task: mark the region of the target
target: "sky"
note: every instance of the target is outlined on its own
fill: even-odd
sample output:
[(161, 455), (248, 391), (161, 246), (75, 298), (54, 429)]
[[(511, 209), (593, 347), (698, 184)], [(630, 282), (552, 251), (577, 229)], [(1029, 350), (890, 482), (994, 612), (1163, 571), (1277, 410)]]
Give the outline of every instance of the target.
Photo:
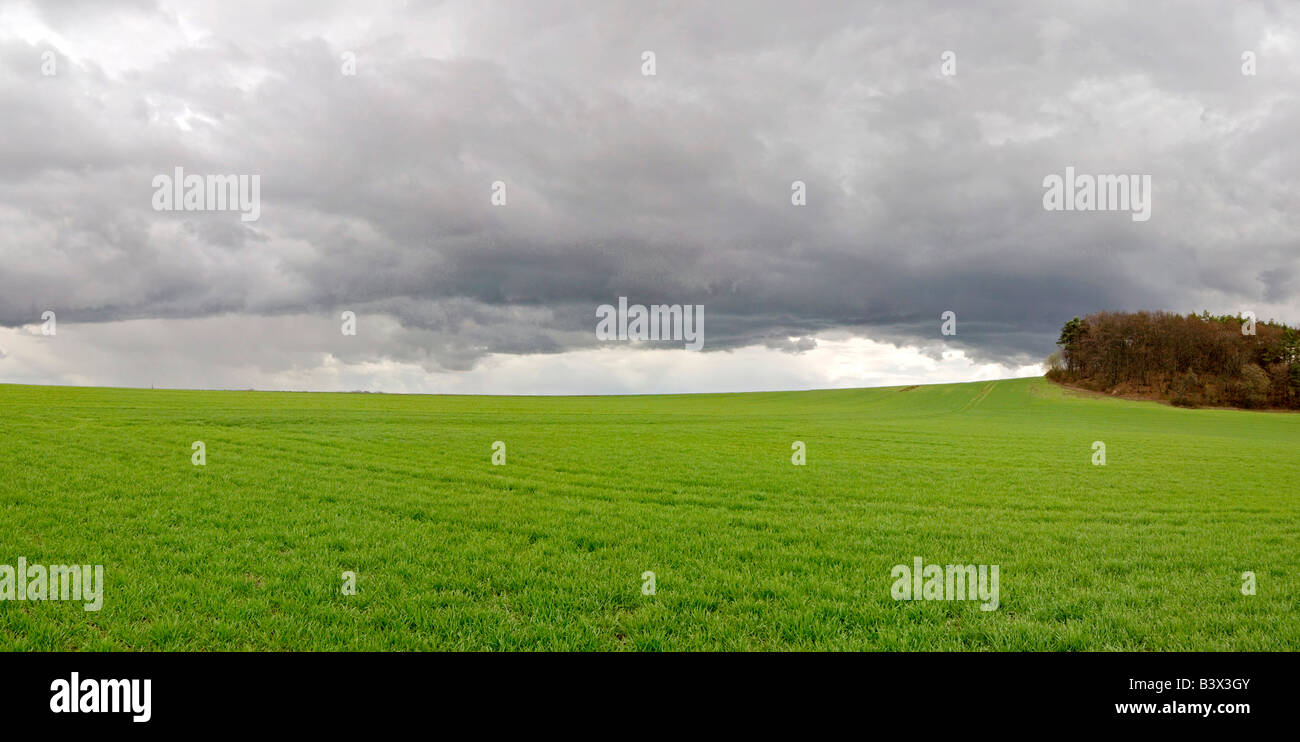
[[(0, 383), (481, 394), (576, 394), (740, 391), (932, 383), (1038, 375), (1066, 319), (1100, 310), (1244, 311), (1296, 325), (1300, 320), (1300, 2), (762, 2), (196, 2), (0, 1)], [(632, 303), (704, 306), (703, 349), (689, 351), (680, 340), (609, 340), (596, 335), (598, 306)], [(1048, 210), (1044, 183), (1068, 172), (1149, 177), (1149, 219), (1127, 210)], [(160, 206), (158, 177), (184, 173), (257, 178), (257, 212)]]

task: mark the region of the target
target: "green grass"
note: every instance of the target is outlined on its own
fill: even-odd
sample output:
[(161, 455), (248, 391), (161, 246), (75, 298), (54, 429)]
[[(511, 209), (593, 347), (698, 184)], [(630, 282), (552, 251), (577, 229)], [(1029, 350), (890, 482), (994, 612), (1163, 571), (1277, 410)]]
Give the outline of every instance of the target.
[[(78, 603), (0, 601), (0, 650), (81, 650), (690, 650), (1300, 650), (1300, 507), (1300, 414), (1181, 409), (1072, 393), (1037, 378), (973, 384), (739, 395), (533, 398), (166, 391), (0, 385), (0, 564), (104, 564), (106, 584), (103, 610), (86, 613)], [(918, 555), (928, 562), (1000, 565), (1000, 609), (983, 613), (975, 602), (893, 601), (890, 570)], [(206, 442), (207, 466), (191, 465), (191, 441)], [(343, 570), (358, 573), (358, 595), (341, 594)], [(807, 442), (807, 466), (790, 464), (794, 440)], [(507, 465), (491, 466), (491, 444), (507, 443)], [(641, 595), (641, 573), (657, 575), (657, 595)], [(1107, 466), (1090, 463), (1096, 439), (1107, 444)], [(1257, 574), (1258, 594), (1243, 596), (1241, 573)]]

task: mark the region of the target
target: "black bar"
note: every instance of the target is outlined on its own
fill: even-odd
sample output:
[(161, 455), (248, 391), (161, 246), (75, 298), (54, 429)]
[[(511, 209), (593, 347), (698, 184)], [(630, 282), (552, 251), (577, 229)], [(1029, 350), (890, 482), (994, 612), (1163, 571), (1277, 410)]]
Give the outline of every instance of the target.
[[(44, 730), (122, 728), (127, 730), (226, 731), (265, 729), (337, 731), (403, 724), (451, 729), (454, 721), (480, 725), (578, 723), (607, 719), (617, 729), (684, 724), (687, 718), (731, 719), (739, 726), (761, 725), (782, 718), (808, 723), (842, 719), (856, 728), (884, 730), (879, 719), (900, 721), (905, 728), (962, 730), (1111, 728), (1214, 725), (1224, 730), (1287, 722), (1295, 703), (1294, 656), (1286, 654), (1028, 654), (672, 654), (650, 655), (566, 654), (310, 654), (168, 653), (164, 654), (7, 654), (0, 686), (0, 711), (7, 722), (26, 721)], [(150, 721), (133, 722), (131, 713), (52, 713), (52, 684), (77, 672), (79, 679), (151, 679)], [(1216, 705), (1211, 715), (1159, 712), (1170, 703)], [(1155, 703), (1153, 713), (1119, 714), (1116, 704)], [(1144, 688), (1134, 681), (1167, 681), (1168, 688)], [(1235, 713), (1217, 710), (1218, 704), (1232, 704)], [(1191, 681), (1191, 688), (1177, 688), (1177, 680)]]

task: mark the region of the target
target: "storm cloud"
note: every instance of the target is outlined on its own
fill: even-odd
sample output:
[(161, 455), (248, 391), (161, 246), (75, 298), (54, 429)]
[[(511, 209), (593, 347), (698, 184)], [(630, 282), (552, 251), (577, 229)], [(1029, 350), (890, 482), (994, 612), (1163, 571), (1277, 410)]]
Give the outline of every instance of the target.
[[(172, 362), (172, 385), (328, 386), (318, 374), (331, 367), (407, 369), (398, 389), (424, 389), (417, 376), (472, 373), (488, 362), (556, 367), (542, 357), (596, 351), (595, 307), (617, 300), (706, 306), (705, 359), (687, 363), (707, 377), (708, 356), (748, 349), (767, 359), (847, 348), (851, 338), (1014, 369), (1042, 360), (1065, 319), (1101, 309), (1250, 310), (1262, 318), (1300, 321), (1300, 146), (1300, 5), (1276, 2), (1020, 3), (503, 3), (0, 2), (0, 329), (0, 381), (52, 375), (51, 382), (149, 384), (153, 371)], [(1127, 213), (1044, 211), (1043, 178), (1071, 167), (1086, 173), (1150, 174), (1152, 218), (1135, 223)], [(179, 166), (187, 172), (260, 175), (261, 218), (247, 223), (231, 212), (155, 212), (152, 179)], [(58, 312), (58, 342), (36, 342), (43, 311)], [(635, 390), (587, 378), (545, 390)], [(754, 383), (803, 386), (827, 380), (791, 373)], [(356, 338), (338, 333), (340, 312), (356, 312)], [(958, 334), (940, 335), (942, 312), (957, 314)], [(203, 346), (220, 348), (201, 368), (175, 359), (204, 357)], [(806, 206), (791, 203), (793, 182), (806, 184)], [(682, 359), (667, 343), (638, 352)], [(491, 203), (495, 181), (505, 183), (506, 205)], [(1254, 54), (1255, 74), (1243, 74), (1243, 52)], [(867, 368), (857, 381), (897, 375)], [(950, 51), (956, 74), (940, 69)]]

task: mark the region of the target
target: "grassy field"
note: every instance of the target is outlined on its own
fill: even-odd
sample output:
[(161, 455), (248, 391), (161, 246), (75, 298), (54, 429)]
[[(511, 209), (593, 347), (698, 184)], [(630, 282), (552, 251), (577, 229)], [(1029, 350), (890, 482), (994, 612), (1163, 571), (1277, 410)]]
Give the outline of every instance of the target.
[[(1119, 650), (1300, 650), (1300, 415), (1179, 408), (1081, 395), (1036, 378), (955, 385), (736, 395), (533, 398), (128, 390), (0, 385), (0, 563), (103, 564), (106, 582), (103, 610), (87, 613), (78, 602), (0, 601), (0, 649), (9, 650), (481, 650)], [(891, 569), (918, 556), (928, 562), (1000, 565), (1000, 608), (985, 613), (974, 601), (893, 601)], [(191, 465), (191, 442), (206, 444), (206, 467)], [(794, 440), (807, 443), (807, 465), (790, 463)], [(343, 595), (341, 572), (357, 573), (357, 595)], [(492, 443), (506, 443), (506, 465), (491, 465)], [(1257, 574), (1257, 595), (1242, 595), (1244, 571)], [(642, 572), (656, 573), (656, 595), (642, 595)], [(1092, 465), (1094, 440), (1106, 443), (1106, 466)]]

